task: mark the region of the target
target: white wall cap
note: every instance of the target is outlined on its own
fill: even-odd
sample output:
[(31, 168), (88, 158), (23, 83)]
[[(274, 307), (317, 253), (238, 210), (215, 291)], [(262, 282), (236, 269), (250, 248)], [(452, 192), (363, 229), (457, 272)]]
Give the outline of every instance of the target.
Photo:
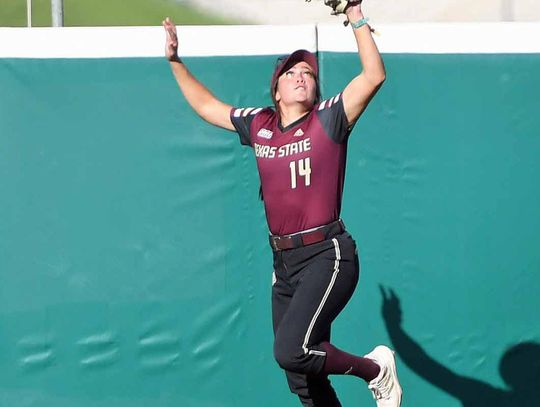
[[(430, 53), (437, 54), (460, 53), (540, 53), (540, 22), (500, 23), (407, 23), (379, 24), (375, 21), (369, 21), (378, 34), (374, 38), (381, 53)], [(345, 27), (341, 24), (319, 24), (318, 29), (318, 41), (319, 51), (350, 52), (357, 52), (357, 47), (350, 27)]]
[[(52, 28), (0, 28), (0, 58), (104, 58), (127, 57), (159, 57), (164, 55), (165, 35), (163, 27), (74, 27)], [(289, 53), (297, 49), (304, 48), (312, 51), (316, 50), (315, 25), (273, 26), (256, 26), (242, 25), (240, 26), (178, 26), (179, 46), (179, 55), (185, 56), (265, 55), (277, 55)]]

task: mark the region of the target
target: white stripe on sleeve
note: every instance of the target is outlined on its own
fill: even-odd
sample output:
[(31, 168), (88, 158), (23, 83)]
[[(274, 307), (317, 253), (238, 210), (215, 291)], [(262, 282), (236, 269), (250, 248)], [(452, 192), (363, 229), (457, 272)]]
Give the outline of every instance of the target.
[(244, 111), (242, 116), (245, 117), (247, 117), (249, 113), (253, 110), (255, 109), (252, 107), (245, 109), (245, 111)]

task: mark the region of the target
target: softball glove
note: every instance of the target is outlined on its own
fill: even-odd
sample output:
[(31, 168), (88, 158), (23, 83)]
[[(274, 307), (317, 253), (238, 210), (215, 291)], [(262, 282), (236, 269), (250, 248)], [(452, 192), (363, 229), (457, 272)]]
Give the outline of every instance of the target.
[[(332, 10), (331, 14), (333, 15), (344, 14), (346, 9), (350, 2), (351, 3), (359, 3), (362, 1), (356, 0), (324, 0), (325, 5), (329, 6)], [(312, 0), (305, 0), (306, 2), (310, 2)]]
[(347, 6), (348, 6), (349, 2), (348, 0), (324, 0), (325, 4), (326, 5), (332, 8), (332, 10), (331, 14), (334, 15), (342, 14), (344, 13)]

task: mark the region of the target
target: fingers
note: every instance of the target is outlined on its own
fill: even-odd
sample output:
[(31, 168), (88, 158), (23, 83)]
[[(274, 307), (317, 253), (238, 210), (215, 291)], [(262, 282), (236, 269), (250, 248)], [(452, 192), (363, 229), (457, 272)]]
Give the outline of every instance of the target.
[(162, 25), (163, 25), (167, 33), (168, 34), (172, 36), (176, 36), (177, 32), (176, 31), (176, 26), (168, 16), (166, 19), (162, 21)]
[(167, 47), (171, 52), (175, 51), (178, 45), (178, 43), (176, 27), (172, 20), (168, 17), (166, 17), (162, 22), (162, 24), (166, 32), (167, 38)]

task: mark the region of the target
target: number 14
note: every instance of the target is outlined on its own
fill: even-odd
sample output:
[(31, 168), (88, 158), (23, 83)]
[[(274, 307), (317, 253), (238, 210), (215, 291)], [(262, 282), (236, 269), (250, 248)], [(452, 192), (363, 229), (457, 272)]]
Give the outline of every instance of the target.
[(298, 160), (298, 175), (297, 172), (297, 166), (295, 161), (290, 162), (291, 184), (291, 189), (295, 189), (297, 185), (297, 175), (304, 177), (305, 186), (310, 186), (310, 173), (311, 175), (310, 157), (305, 157), (307, 158)]

